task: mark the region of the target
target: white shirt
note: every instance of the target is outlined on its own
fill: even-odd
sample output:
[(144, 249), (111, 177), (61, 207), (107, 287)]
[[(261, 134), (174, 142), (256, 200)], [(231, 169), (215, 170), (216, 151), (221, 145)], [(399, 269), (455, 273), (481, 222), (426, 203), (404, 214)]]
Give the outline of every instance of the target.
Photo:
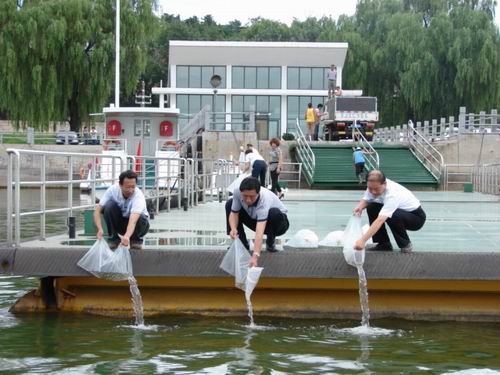
[(399, 209), (410, 212), (415, 210), (421, 206), (420, 201), (415, 197), (413, 193), (401, 185), (386, 178), (386, 188), (383, 194), (377, 197), (373, 196), (368, 190), (366, 190), (362, 199), (368, 202), (380, 203), (384, 205), (378, 214), (390, 218), (391, 218), (395, 210)]
[(126, 218), (130, 217), (130, 213), (136, 213), (149, 218), (149, 214), (147, 210), (145, 198), (141, 190), (137, 186), (135, 189), (133, 194), (128, 198), (124, 197), (120, 188), (119, 183), (115, 183), (115, 184), (108, 188), (100, 200), (99, 205), (103, 208), (107, 202), (111, 200), (115, 202), (121, 210), (122, 216)]
[(246, 154), (246, 156), (245, 161), (251, 165), (253, 168), (253, 165), (256, 160), (260, 160), (265, 161), (261, 155), (257, 152), (253, 151), (253, 152)]

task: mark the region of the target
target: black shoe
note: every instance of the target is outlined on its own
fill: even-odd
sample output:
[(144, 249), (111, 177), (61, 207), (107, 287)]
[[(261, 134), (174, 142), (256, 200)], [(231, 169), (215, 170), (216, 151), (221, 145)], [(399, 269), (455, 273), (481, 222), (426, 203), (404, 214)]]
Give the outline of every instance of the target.
[(131, 242), (130, 245), (130, 249), (133, 250), (142, 250), (143, 248), (143, 244), (140, 242)]
[(365, 249), (368, 251), (393, 251), (392, 244), (389, 242), (385, 243), (381, 243), (373, 244), (366, 245)]
[(119, 243), (115, 242), (108, 242), (108, 245), (111, 250), (113, 250), (117, 249), (117, 248), (119, 245)]
[(275, 242), (274, 241), (271, 245), (267, 243), (266, 244), (266, 251), (271, 252), (276, 252), (278, 251), (275, 246)]

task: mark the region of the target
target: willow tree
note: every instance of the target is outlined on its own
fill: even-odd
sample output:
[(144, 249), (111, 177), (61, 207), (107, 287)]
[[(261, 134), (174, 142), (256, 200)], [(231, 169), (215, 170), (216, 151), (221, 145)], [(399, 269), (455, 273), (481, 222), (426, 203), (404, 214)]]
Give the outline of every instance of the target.
[[(90, 113), (101, 110), (112, 93), (114, 82), (114, 62), (115, 0), (32, 0), (22, 2), (2, 1), (0, 7), (0, 107), (8, 109), (9, 117), (17, 124), (29, 124), (40, 130), (47, 129), (51, 121), (69, 121), (72, 130), (78, 131), (82, 122)], [(149, 29), (154, 21), (153, 0), (121, 0), (121, 88), (126, 93), (132, 91), (136, 86), (138, 76), (144, 67), (146, 59), (144, 53)]]

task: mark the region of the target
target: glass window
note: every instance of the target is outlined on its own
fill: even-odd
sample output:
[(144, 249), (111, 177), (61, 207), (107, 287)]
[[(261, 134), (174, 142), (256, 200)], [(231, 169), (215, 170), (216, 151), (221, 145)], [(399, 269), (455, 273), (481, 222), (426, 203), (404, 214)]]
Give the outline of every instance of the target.
[(182, 88), (186, 88), (188, 87), (189, 69), (187, 66), (177, 66), (176, 73), (176, 86)]
[(257, 96), (256, 107), (256, 111), (260, 113), (268, 113), (269, 111), (269, 97), (267, 96)]
[(325, 77), (324, 68), (312, 68), (312, 89), (315, 90), (323, 90), (325, 87)]
[(213, 67), (209, 66), (204, 66), (202, 67), (201, 68), (201, 87), (204, 88), (212, 88), (210, 81), (213, 75), (213, 71), (214, 71)]
[(281, 115), (281, 97), (279, 96), (270, 96), (269, 107), (269, 112), (271, 112), (271, 118), (280, 119)]
[(244, 96), (244, 111), (256, 111), (256, 96)]
[(189, 112), (189, 108), (188, 95), (183, 95), (177, 94), (176, 97), (177, 108), (179, 109), (181, 114), (188, 114)]
[(233, 122), (232, 126), (232, 130), (241, 130), (242, 128), (242, 124), (243, 117), (241, 113), (242, 111), (243, 113), (243, 96), (239, 95), (234, 95), (236, 96), (232, 96), (232, 112), (240, 112), (238, 113), (232, 114), (232, 118), (231, 121)]
[(300, 72), (299, 87), (300, 89), (309, 90), (311, 89), (311, 68), (300, 68)]
[(269, 68), (267, 67), (258, 67), (257, 70), (257, 88), (260, 89), (268, 89), (269, 87)]
[(193, 114), (193, 115), (199, 112), (201, 108), (201, 99), (200, 95), (189, 95), (189, 114)]
[(297, 68), (289, 67), (287, 70), (287, 88), (290, 89), (299, 89), (299, 69)]
[(232, 88), (243, 88), (244, 86), (244, 68), (242, 67), (233, 67), (232, 70)]
[(281, 87), (281, 68), (279, 67), (271, 67), (269, 70), (269, 88), (272, 89), (280, 89)]
[(220, 76), (221, 78), (221, 83), (219, 87), (220, 88), (226, 88), (226, 68), (223, 66), (218, 66), (214, 67), (214, 74), (216, 74)]
[(189, 87), (192, 88), (200, 88), (201, 86), (201, 67), (199, 66), (190, 66), (189, 69)]
[(201, 98), (201, 108), (203, 108), (207, 106), (211, 109), (208, 110), (212, 111), (213, 103), (213, 95), (202, 95)]
[(256, 67), (245, 67), (244, 84), (244, 88), (247, 89), (255, 89), (256, 87)]

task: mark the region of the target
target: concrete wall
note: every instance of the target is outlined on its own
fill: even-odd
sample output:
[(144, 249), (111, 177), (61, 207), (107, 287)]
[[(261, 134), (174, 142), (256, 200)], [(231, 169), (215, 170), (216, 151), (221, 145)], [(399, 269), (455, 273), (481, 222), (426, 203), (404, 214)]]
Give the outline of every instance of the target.
[(477, 164), (500, 163), (500, 134), (490, 134), (484, 133), (482, 134), (469, 134), (461, 135), (452, 140), (433, 142), (434, 147), (436, 147), (443, 156), (445, 164)]
[[(262, 156), (267, 160), (269, 157), (269, 152), (270, 148), (269, 141), (257, 141), (257, 137), (255, 132), (203, 132), (203, 157), (209, 159), (230, 159), (231, 154), (233, 156), (233, 160), (238, 160), (240, 151), (239, 152), (239, 147), (250, 143), (257, 147)], [(281, 145), (280, 147), (283, 153), (284, 161), (290, 161), (289, 147), (296, 142), (292, 141), (281, 141)]]

